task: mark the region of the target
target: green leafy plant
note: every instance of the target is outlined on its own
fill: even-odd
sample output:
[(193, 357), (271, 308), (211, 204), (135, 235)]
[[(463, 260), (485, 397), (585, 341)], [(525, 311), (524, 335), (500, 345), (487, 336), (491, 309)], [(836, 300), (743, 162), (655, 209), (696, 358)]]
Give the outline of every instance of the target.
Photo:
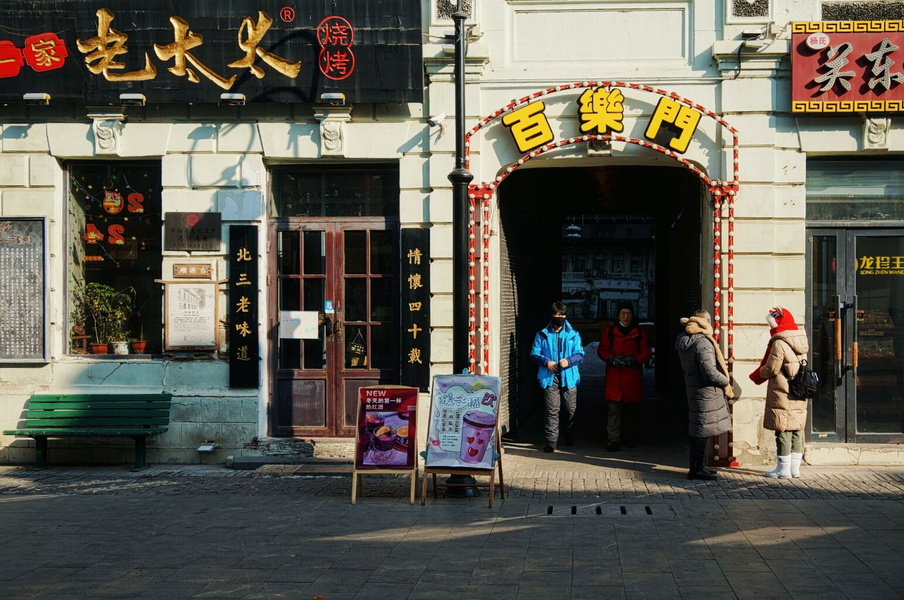
[(116, 291), (112, 286), (93, 282), (87, 284), (81, 295), (89, 319), (93, 325), (94, 333), (94, 341), (101, 343), (108, 343), (114, 341), (125, 341), (127, 333), (125, 329), (126, 323), (131, 315), (131, 298), (128, 294)]

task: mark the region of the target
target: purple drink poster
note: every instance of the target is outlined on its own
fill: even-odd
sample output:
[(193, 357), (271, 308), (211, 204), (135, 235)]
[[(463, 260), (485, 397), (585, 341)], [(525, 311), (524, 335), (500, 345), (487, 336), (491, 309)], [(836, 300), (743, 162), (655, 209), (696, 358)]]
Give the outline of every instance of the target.
[(425, 461), (426, 467), (442, 467), (492, 469), (496, 456), (496, 428), (499, 392), (501, 381), (497, 376), (461, 375), (434, 376)]
[(355, 470), (414, 470), (415, 460), (416, 410), (418, 392), (416, 388), (397, 386), (360, 387), (356, 437)]

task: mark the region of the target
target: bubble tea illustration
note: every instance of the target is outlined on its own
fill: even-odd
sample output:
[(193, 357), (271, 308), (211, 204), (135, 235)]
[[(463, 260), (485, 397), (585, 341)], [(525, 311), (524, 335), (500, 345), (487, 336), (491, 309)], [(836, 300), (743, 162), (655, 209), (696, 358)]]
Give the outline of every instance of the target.
[(463, 421), (460, 457), (465, 462), (474, 464), (482, 462), (495, 427), (496, 417), (490, 413), (479, 411), (469, 411), (464, 416)]

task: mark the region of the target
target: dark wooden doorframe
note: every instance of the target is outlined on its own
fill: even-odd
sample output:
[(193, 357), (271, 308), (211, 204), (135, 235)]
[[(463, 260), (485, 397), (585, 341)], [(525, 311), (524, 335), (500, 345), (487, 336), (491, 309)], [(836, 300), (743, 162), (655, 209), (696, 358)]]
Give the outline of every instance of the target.
[[(398, 382), (398, 340), (399, 296), (398, 221), (383, 218), (337, 219), (281, 219), (272, 223), (269, 269), (270, 293), (271, 402), (268, 408), (271, 435), (278, 437), (325, 436), (349, 437), (353, 435), (358, 389), (363, 386)], [(320, 313), (319, 338), (315, 340), (279, 340), (279, 310), (315, 311)], [(358, 330), (365, 354), (361, 356), (352, 351)], [(325, 301), (332, 302), (332, 313), (326, 310)]]

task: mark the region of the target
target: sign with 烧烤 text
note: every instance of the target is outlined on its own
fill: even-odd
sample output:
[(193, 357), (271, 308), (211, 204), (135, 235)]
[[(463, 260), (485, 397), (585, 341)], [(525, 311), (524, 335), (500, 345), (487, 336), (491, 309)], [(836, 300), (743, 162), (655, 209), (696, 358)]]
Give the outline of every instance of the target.
[(318, 103), (323, 93), (342, 93), (347, 103), (421, 102), (423, 98), (422, 22), (420, 0), (307, 0), (303, 2), (266, 3), (238, 0), (183, 2), (144, 2), (137, 0), (61, 0), (38, 3), (28, 0), (6, 0), (0, 4), (0, 101), (23, 102), (24, 93), (43, 94), (53, 103), (60, 101), (102, 105), (123, 103), (119, 95), (144, 96), (145, 103), (219, 103), (223, 94), (243, 102)]

